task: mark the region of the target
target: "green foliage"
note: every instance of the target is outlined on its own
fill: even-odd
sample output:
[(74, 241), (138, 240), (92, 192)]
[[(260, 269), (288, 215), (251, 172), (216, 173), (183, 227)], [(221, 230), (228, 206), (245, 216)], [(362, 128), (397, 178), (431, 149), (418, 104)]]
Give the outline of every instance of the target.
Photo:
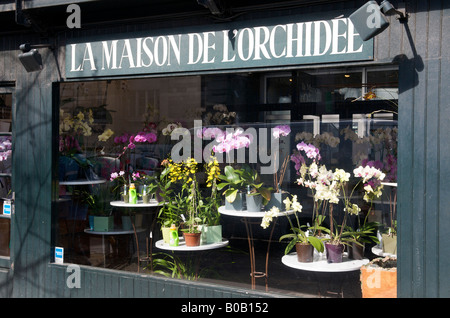
[(326, 231), (327, 229), (321, 225), (325, 217), (319, 215), (315, 220), (313, 226), (304, 225), (300, 225), (299, 221), (296, 214), (295, 215), (297, 222), (297, 227), (293, 226), (292, 222), (288, 215), (288, 219), (291, 225), (292, 233), (286, 234), (280, 237), (280, 241), (285, 239), (289, 239), (291, 240), (288, 244), (285, 250), (285, 254), (289, 253), (295, 245), (297, 243), (301, 243), (305, 244), (308, 243), (312, 245), (317, 251), (322, 252), (324, 251), (324, 247), (323, 240), (315, 235), (316, 235), (318, 231)]
[(256, 171), (247, 165), (243, 165), (241, 169), (236, 172), (240, 175), (243, 182), (244, 187), (249, 187), (252, 193), (261, 195), (263, 198), (263, 204), (265, 205), (271, 198), (271, 192), (272, 188), (264, 187), (262, 182), (260, 182), (260, 177)]
[(219, 179), (223, 181), (217, 185), (217, 189), (220, 191), (226, 187), (226, 189), (223, 193), (227, 201), (231, 203), (234, 201), (238, 192), (242, 192), (245, 188), (244, 187), (244, 180), (239, 173), (239, 170), (235, 170), (232, 166), (226, 166), (224, 169), (224, 175), (219, 175)]

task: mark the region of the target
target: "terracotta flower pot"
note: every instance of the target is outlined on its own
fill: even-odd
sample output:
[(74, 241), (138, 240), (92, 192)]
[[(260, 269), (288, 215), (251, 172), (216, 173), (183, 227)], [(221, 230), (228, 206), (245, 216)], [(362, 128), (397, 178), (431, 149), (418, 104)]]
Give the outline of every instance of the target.
[(305, 243), (307, 244), (301, 243), (296, 243), (296, 247), (297, 257), (298, 262), (313, 262), (314, 248), (311, 244)]
[(191, 247), (195, 246), (199, 246), (200, 244), (201, 232), (195, 233), (184, 232), (183, 234), (185, 241), (186, 246), (191, 246)]
[(397, 298), (397, 264), (395, 258), (385, 257), (387, 258), (376, 258), (367, 264), (362, 266), (360, 272), (360, 277), (362, 293), (363, 298)]

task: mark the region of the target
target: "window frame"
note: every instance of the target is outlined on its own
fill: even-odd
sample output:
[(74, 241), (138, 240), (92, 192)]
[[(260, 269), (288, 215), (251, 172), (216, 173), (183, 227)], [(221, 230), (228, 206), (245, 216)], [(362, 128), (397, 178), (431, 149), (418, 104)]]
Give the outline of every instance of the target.
[[(11, 173), (0, 173), (0, 177), (7, 177), (11, 178), (11, 184), (12, 196), (11, 203), (12, 203), (10, 216), (5, 216), (2, 214), (0, 214), (0, 218), (10, 218), (10, 256), (0, 256), (0, 268), (11, 268), (14, 252), (13, 254), (14, 239), (13, 241), (14, 234), (13, 236), (14, 210), (14, 192), (13, 179), (14, 155), (12, 155), (12, 160)], [(14, 92), (15, 90), (12, 84), (8, 85), (4, 85), (0, 84), (0, 94), (11, 94), (12, 99), (11, 110), (11, 132), (0, 132), (0, 136), (11, 136), (12, 140), (12, 150), (14, 154), (14, 142), (15, 136), (14, 132), (15, 106), (15, 96)], [(0, 198), (1, 202), (4, 202), (3, 198)], [(2, 204), (3, 209), (3, 203)]]

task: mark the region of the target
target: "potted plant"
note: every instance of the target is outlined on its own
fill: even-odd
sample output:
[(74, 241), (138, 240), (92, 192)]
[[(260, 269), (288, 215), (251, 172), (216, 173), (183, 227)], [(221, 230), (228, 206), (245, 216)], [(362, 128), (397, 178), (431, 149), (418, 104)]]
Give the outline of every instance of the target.
[(360, 270), (360, 277), (362, 296), (364, 298), (397, 298), (397, 259), (393, 257), (380, 258), (382, 257), (374, 259), (367, 264), (362, 266)]
[[(352, 203), (352, 197), (354, 192), (358, 187), (360, 183), (364, 185), (364, 201), (371, 202), (373, 198), (381, 196), (381, 191), (383, 187), (381, 183), (385, 175), (378, 169), (372, 166), (358, 167), (353, 172), (355, 177), (359, 179), (348, 195), (346, 189), (351, 175), (342, 169), (335, 169), (335, 171), (328, 170), (324, 165), (318, 166), (315, 159), (320, 159), (320, 155), (318, 149), (312, 145), (303, 142), (297, 145), (297, 150), (305, 152), (308, 158), (314, 158), (313, 163), (307, 168), (304, 158), (299, 170), (300, 178), (297, 180), (299, 184), (312, 189), (314, 200), (328, 203), (328, 209), (329, 215), (330, 227), (326, 232), (330, 235), (325, 244), (327, 254), (327, 258), (328, 262), (341, 262), (344, 248), (344, 244), (348, 244), (352, 239), (353, 232), (345, 231), (348, 214), (359, 215), (360, 209), (356, 204)], [(339, 203), (341, 199), (343, 202), (344, 208), (342, 220), (342, 224), (335, 224), (335, 220), (333, 214), (334, 205)]]
[(214, 157), (205, 165), (207, 177), (206, 182), (207, 188), (210, 188), (210, 195), (208, 196), (204, 195), (202, 199), (199, 202), (200, 217), (202, 220), (201, 232), (203, 233), (202, 238), (207, 244), (221, 242), (222, 240), (222, 226), (220, 223), (220, 214), (218, 210), (221, 202), (217, 189), (217, 180), (220, 174), (220, 168), (216, 158)]
[(158, 188), (157, 177), (153, 176), (150, 176), (142, 172), (136, 172), (132, 174), (132, 178), (134, 182), (138, 184), (138, 196), (142, 198), (142, 202), (145, 203), (149, 203)]
[[(390, 221), (390, 226), (388, 227), (386, 232), (382, 234), (382, 246), (383, 252), (388, 254), (395, 255), (397, 254), (397, 232), (396, 209), (396, 193), (394, 194), (394, 200), (390, 202), (390, 215), (389, 213)], [(392, 190), (396, 192), (396, 189)]]
[(224, 169), (224, 175), (219, 175), (219, 179), (222, 181), (217, 185), (217, 189), (220, 191), (225, 188), (223, 194), (225, 197), (225, 206), (227, 210), (234, 210), (238, 211), (243, 210), (244, 206), (245, 199), (244, 192), (244, 181), (239, 172), (231, 166), (226, 166)]
[[(187, 160), (175, 163), (171, 160), (168, 160), (167, 168), (169, 172), (167, 176), (172, 185), (178, 184), (179, 188), (175, 195), (169, 201), (165, 202), (164, 206), (176, 213), (184, 220), (183, 224), (184, 228), (182, 230), (185, 240), (186, 246), (194, 246), (199, 244), (201, 232), (198, 228), (200, 219), (198, 206), (201, 198), (196, 177), (197, 167), (197, 162), (192, 158), (188, 158)], [(194, 243), (189, 242), (192, 236), (194, 239)]]
[(163, 170), (161, 172), (158, 178), (154, 179), (157, 183), (157, 196), (160, 208), (157, 218), (159, 223), (161, 226), (161, 230), (164, 242), (169, 243), (170, 228), (173, 223), (178, 229), (182, 221), (181, 215), (187, 211), (187, 197), (180, 191), (175, 191), (175, 188), (180, 187), (177, 183), (177, 178), (173, 177), (172, 166), (170, 159), (165, 159), (162, 163)]
[(268, 187), (263, 187), (263, 183), (260, 182), (260, 178), (257, 172), (249, 167), (248, 165), (243, 165), (241, 169), (236, 173), (240, 174), (243, 181), (243, 186), (247, 189), (246, 198), (247, 207), (247, 211), (252, 212), (257, 212), (261, 211), (262, 205), (266, 205), (269, 201), (271, 197), (271, 191)]
[[(178, 228), (180, 224), (181, 220), (181, 214), (184, 213), (186, 204), (186, 198), (179, 193), (172, 196), (172, 191), (164, 188), (165, 192), (161, 192), (161, 196), (162, 200), (159, 204), (161, 207), (158, 214), (158, 220), (161, 226), (161, 230), (164, 242), (169, 244), (169, 234), (171, 225), (174, 224)], [(165, 185), (169, 186), (170, 184)]]
[[(294, 225), (289, 215), (286, 216), (289, 222), (292, 233), (285, 234), (280, 237), (280, 241), (286, 239), (290, 239), (290, 241), (286, 247), (285, 252), (286, 256), (295, 246), (297, 254), (297, 258), (299, 262), (313, 262), (314, 256), (314, 248), (319, 252), (324, 252), (324, 245), (322, 240), (316, 236), (319, 230), (324, 229), (321, 225), (324, 218), (322, 217), (317, 218), (312, 226), (306, 225), (301, 225), (297, 213), (302, 212), (302, 206), (297, 200), (297, 195), (292, 196), (292, 202), (288, 197), (284, 202), (286, 211), (290, 210), (294, 210), (294, 216), (296, 221), (296, 225)], [(272, 207), (271, 211), (265, 212), (261, 226), (267, 228), (273, 216), (273, 213), (278, 213), (279, 211), (277, 207)]]
[(112, 192), (119, 195), (119, 199), (123, 200), (124, 203), (129, 203), (129, 193), (128, 182), (125, 177), (125, 171), (122, 170), (118, 172), (114, 172), (110, 174), (110, 181), (114, 183), (113, 184)]
[[(245, 205), (245, 195), (244, 191), (246, 190), (243, 184), (244, 181), (241, 176), (238, 169), (235, 170), (230, 164), (224, 168), (224, 174), (219, 176), (219, 178), (222, 182), (217, 185), (218, 190), (220, 191), (227, 187), (223, 194), (225, 197), (225, 208), (231, 210), (242, 210)], [(204, 135), (209, 133), (214, 135), (215, 139), (218, 143), (212, 149), (213, 153), (226, 153), (228, 157), (230, 152), (249, 146), (250, 142), (250, 138), (245, 134), (244, 134), (242, 129), (238, 129), (234, 132), (222, 131), (216, 128), (208, 128), (201, 133)]]
[(347, 229), (348, 237), (351, 239), (347, 247), (349, 259), (359, 260), (364, 258), (365, 244), (374, 243), (378, 244), (379, 242), (376, 236), (376, 232), (379, 225), (377, 222), (365, 222), (355, 230), (349, 227)]
[(114, 226), (114, 219), (112, 215), (112, 208), (110, 204), (110, 189), (105, 185), (100, 184), (92, 187), (92, 192), (82, 191), (83, 201), (88, 204), (89, 210), (89, 214), (93, 216), (93, 231), (106, 232), (113, 230)]
[(201, 231), (199, 230), (199, 226), (201, 219), (199, 216), (199, 208), (201, 197), (196, 176), (197, 168), (197, 163), (194, 158), (189, 158), (184, 162), (182, 162), (182, 184), (182, 193), (185, 189), (187, 193), (187, 207), (188, 217), (184, 224), (188, 226), (182, 230), (186, 246), (196, 246), (200, 245)]
[(397, 253), (397, 236), (396, 225), (396, 221), (392, 221), (392, 226), (388, 227), (386, 233), (382, 233), (382, 240), (381, 238), (382, 243), (382, 247), (383, 253), (394, 255), (398, 254)]
[[(282, 190), (282, 185), (284, 177), (289, 161), (290, 155), (288, 154), (282, 161), (280, 160), (281, 165), (279, 169), (274, 173), (273, 178), (274, 178), (273, 182), (274, 188), (272, 189), (271, 196), (269, 202), (265, 205), (266, 210), (270, 210), (274, 206), (281, 210), (284, 206), (283, 201), (287, 198), (289, 193)], [(276, 139), (290, 135), (291, 130), (288, 125), (279, 125), (274, 127), (272, 131), (272, 136)], [(275, 156), (275, 160), (279, 158), (281, 154), (281, 151), (278, 151)], [(284, 143), (282, 139), (280, 143)], [(277, 165), (277, 162), (274, 163)]]

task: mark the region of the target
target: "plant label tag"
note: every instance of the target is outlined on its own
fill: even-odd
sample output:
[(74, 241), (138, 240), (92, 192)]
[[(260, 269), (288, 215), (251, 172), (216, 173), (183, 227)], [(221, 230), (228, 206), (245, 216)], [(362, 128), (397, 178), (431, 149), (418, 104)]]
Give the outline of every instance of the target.
[(60, 247), (55, 247), (55, 256), (54, 254), (55, 259), (55, 263), (59, 264), (63, 264), (64, 262), (64, 248)]
[(6, 215), (11, 215), (12, 205), (11, 206), (11, 201), (7, 200), (5, 200), (3, 204), (3, 214)]

